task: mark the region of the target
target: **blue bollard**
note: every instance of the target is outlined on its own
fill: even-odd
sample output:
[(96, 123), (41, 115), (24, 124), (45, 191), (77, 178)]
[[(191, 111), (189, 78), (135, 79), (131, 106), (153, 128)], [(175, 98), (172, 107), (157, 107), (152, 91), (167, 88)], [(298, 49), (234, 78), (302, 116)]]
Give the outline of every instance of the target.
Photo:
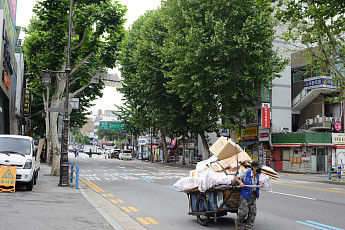
[(329, 173), (328, 180), (331, 180), (331, 163), (329, 163)]
[(70, 183), (73, 183), (73, 161), (71, 164), (71, 172), (70, 179)]
[(340, 178), (341, 178), (341, 166), (340, 165), (336, 168), (338, 168), (337, 177)]
[(79, 179), (79, 165), (76, 165), (76, 189), (78, 189)]

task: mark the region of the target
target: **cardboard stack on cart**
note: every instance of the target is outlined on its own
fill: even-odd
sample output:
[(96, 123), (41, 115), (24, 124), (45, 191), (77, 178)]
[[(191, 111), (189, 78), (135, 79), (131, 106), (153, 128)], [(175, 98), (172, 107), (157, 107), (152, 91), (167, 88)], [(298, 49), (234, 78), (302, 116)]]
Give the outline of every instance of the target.
[(211, 163), (211, 167), (217, 172), (224, 172), (228, 174), (235, 174), (236, 172), (245, 170), (245, 166), (249, 166), (252, 160), (246, 152), (244, 152), (242, 148), (230, 139), (224, 137), (220, 137), (210, 148), (211, 153), (218, 158), (218, 161)]

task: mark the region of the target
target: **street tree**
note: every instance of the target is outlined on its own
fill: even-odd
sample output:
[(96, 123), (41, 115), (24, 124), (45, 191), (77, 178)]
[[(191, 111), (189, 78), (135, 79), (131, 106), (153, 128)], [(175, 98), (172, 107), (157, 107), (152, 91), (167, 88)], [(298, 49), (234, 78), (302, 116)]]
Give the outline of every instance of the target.
[(184, 107), (192, 106), (192, 110), (189, 114), (188, 122), (193, 124), (195, 131), (201, 136), (204, 148), (207, 153), (209, 148), (205, 133), (218, 131), (219, 127), (217, 123), (220, 118), (227, 120), (228, 124), (223, 124), (223, 128), (233, 128), (237, 121), (251, 116), (250, 108), (255, 105), (259, 95), (259, 90), (263, 84), (267, 86), (283, 68), (285, 63), (273, 48), (274, 32), (274, 26), (272, 18), (273, 8), (268, 0), (220, 0), (216, 1), (202, 0), (167, 0), (162, 3), (162, 19), (168, 32), (164, 41), (163, 50), (164, 74), (169, 80), (167, 84), (168, 90), (178, 95), (181, 99)]
[[(334, 79), (343, 84), (339, 90), (345, 90), (345, 72), (344, 68), (345, 60), (344, 56), (345, 52), (345, 2), (337, 0), (276, 0), (278, 8), (276, 16), (282, 22), (286, 29), (282, 36), (286, 41), (296, 45), (296, 50), (305, 50), (304, 55), (307, 65), (311, 66), (319, 71), (323, 69), (331, 70)], [(344, 95), (340, 98), (344, 100)]]
[(108, 141), (114, 141), (116, 139), (121, 139), (121, 140), (126, 138), (126, 134), (120, 132), (122, 131), (118, 130), (102, 129), (98, 129), (96, 133), (98, 137), (99, 140), (104, 138), (105, 136), (107, 142)]
[(121, 71), (123, 78), (123, 88), (119, 90), (124, 94), (125, 102), (119, 115), (125, 124), (125, 129), (129, 129), (131, 133), (138, 135), (145, 131), (153, 129), (153, 133), (159, 133), (163, 144), (163, 153), (165, 161), (168, 161), (168, 154), (166, 140), (166, 136), (187, 136), (189, 130), (187, 120), (187, 113), (186, 108), (184, 108), (178, 95), (170, 92), (166, 89), (166, 85), (170, 78), (165, 78), (163, 71), (164, 65), (162, 61), (162, 51), (163, 45), (167, 32), (161, 19), (162, 18), (160, 10), (149, 11), (134, 22), (132, 28), (128, 31), (122, 47), (121, 66)]
[[(122, 39), (124, 34), (124, 15), (126, 8), (117, 2), (110, 0), (97, 1), (91, 0), (76, 0), (73, 6), (71, 48), (71, 55), (70, 98), (78, 96), (81, 102), (81, 109), (76, 113), (80, 115), (75, 122), (80, 123), (84, 122), (87, 108), (91, 106), (90, 102), (101, 94), (102, 84), (91, 84), (91, 80), (98, 77), (100, 73), (105, 72), (107, 68), (114, 68), (118, 58), (119, 48), (118, 46)], [(65, 100), (66, 78), (64, 73), (66, 69), (69, 20), (69, 6), (70, 0), (38, 0), (33, 11), (35, 15), (31, 20), (29, 25), (25, 32), (28, 34), (24, 44), (24, 49), (28, 72), (29, 87), (36, 90), (36, 94), (43, 98), (37, 101), (45, 106), (40, 110), (47, 110), (47, 108), (59, 108)], [(48, 112), (45, 119), (47, 139), (51, 141), (53, 151), (52, 174), (59, 174), (60, 155), (58, 141), (57, 128), (58, 112)], [(52, 85), (47, 88), (46, 94), (40, 84), (43, 73), (42, 70), (49, 70), (60, 71), (60, 73), (52, 73)]]

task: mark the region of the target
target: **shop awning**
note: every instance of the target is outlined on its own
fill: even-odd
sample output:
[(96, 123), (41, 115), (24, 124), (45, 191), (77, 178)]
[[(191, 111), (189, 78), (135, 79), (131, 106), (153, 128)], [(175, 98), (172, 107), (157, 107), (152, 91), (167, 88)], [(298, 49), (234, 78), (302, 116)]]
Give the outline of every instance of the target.
[(299, 147), (305, 144), (303, 143), (299, 143), (301, 144), (272, 144), (271, 147)]
[(329, 143), (307, 143), (306, 146), (320, 146), (333, 147), (337, 145), (330, 143)]
[(345, 145), (336, 145), (332, 148), (339, 149), (345, 149)]

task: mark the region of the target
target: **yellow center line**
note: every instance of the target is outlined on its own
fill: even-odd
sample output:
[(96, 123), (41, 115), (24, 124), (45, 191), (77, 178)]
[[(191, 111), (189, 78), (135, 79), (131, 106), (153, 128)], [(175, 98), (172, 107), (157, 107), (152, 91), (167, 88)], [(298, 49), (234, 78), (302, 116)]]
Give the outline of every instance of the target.
[(120, 203), (126, 203), (120, 199), (118, 199), (116, 200)]
[(88, 182), (94, 186), (94, 187), (103, 192), (105, 192), (105, 191), (90, 181), (88, 179)]
[(108, 197), (108, 195), (106, 194), (100, 194), (104, 197)]
[(114, 197), (114, 195), (110, 194), (106, 194), (110, 197)]
[(153, 219), (149, 217), (146, 217), (144, 218), (153, 224), (160, 224), (158, 222)]
[(147, 225), (151, 223), (147, 221), (143, 218), (137, 218), (137, 220), (139, 220), (142, 224)]
[(128, 208), (126, 207), (122, 207), (120, 208), (127, 212), (133, 212)]
[(338, 193), (345, 194), (345, 191), (341, 191), (326, 189), (311, 187), (298, 185), (288, 184), (281, 183), (275, 182), (271, 182), (272, 184), (276, 184), (288, 186), (295, 187), (310, 189), (322, 191), (324, 191)]
[(119, 202), (113, 199), (109, 200), (114, 203), (118, 203)]
[(130, 209), (135, 212), (136, 212), (140, 211), (136, 209), (137, 208), (131, 207), (127, 207)]
[(91, 184), (90, 185), (89, 181), (87, 181), (80, 177), (80, 180), (85, 183), (85, 184), (96, 192), (100, 192), (100, 190), (96, 188)]

